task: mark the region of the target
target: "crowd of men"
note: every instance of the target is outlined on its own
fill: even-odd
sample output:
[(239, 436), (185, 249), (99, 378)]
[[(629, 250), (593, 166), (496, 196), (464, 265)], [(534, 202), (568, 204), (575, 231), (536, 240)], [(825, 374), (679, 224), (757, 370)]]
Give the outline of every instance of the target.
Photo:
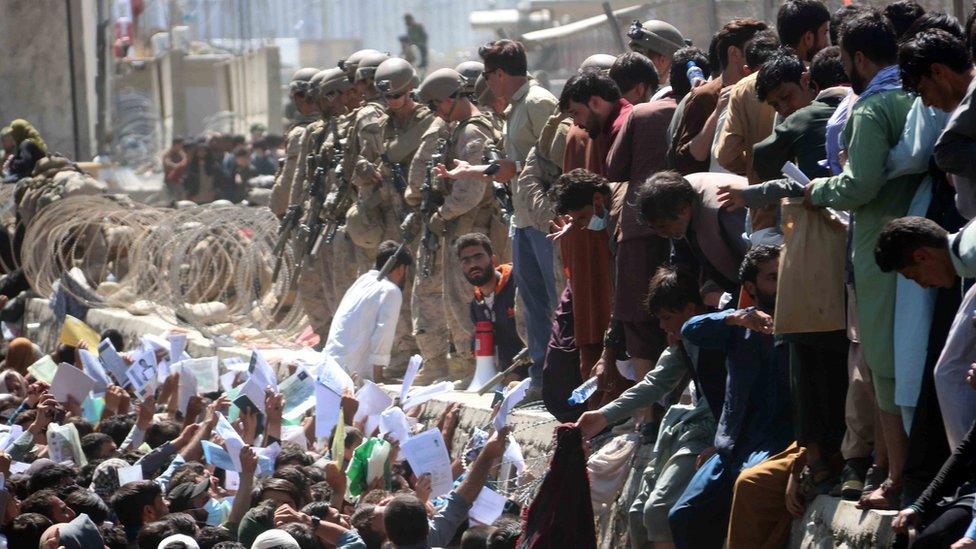
[[(418, 383), (471, 379), (483, 329), (494, 332), (497, 366), (511, 380), (530, 378), (529, 400), (541, 398), (558, 419), (577, 422), (587, 438), (630, 418), (656, 439), (668, 435), (671, 457), (650, 468), (633, 510), (632, 541), (636, 546), (747, 547), (783, 544), (791, 521), (816, 495), (829, 493), (853, 500), (863, 509), (903, 509), (895, 529), (927, 525), (916, 544), (956, 542), (967, 532), (971, 511), (945, 514), (929, 484), (952, 449), (965, 441), (976, 411), (967, 376), (973, 356), (963, 334), (972, 329), (961, 280), (967, 273), (964, 222), (972, 216), (967, 152), (975, 133), (966, 126), (972, 79), (971, 18), (965, 29), (954, 17), (899, 0), (879, 10), (854, 3), (832, 13), (818, 0), (789, 0), (780, 7), (775, 27), (754, 19), (729, 20), (715, 35), (707, 51), (687, 45), (679, 30), (663, 21), (636, 22), (629, 31), (630, 53), (590, 55), (556, 98), (530, 76), (522, 44), (500, 39), (479, 49), (480, 61), (433, 71), (422, 80), (406, 61), (371, 50), (356, 51), (337, 68), (296, 72), (291, 89), (299, 112), (320, 114), (321, 121), (293, 128), (287, 137), (288, 159), (275, 187), (272, 207), (311, 252), (300, 277), (300, 294), (329, 357), (378, 382), (399, 376), (389, 357), (416, 345), (425, 360)], [(323, 240), (303, 218), (317, 196), (336, 220)], [(597, 390), (584, 403), (567, 397), (593, 376)], [(509, 370), (523, 341), (529, 361)], [(952, 493), (972, 479), (957, 479), (938, 494)]]
[[(785, 0), (773, 25), (744, 17), (723, 24), (706, 50), (689, 44), (678, 29), (664, 21), (633, 22), (627, 53), (589, 55), (556, 98), (531, 76), (523, 44), (503, 38), (479, 48), (479, 60), (421, 74), (407, 59), (368, 49), (352, 53), (334, 68), (297, 70), (289, 85), (295, 112), (315, 120), (289, 129), (269, 206), (280, 222), (276, 276), (290, 276), (322, 349), (313, 371), (326, 373), (333, 364), (351, 376), (332, 401), (342, 412), (323, 436), (321, 409), (283, 419), (285, 381), (303, 374), (284, 362), (270, 375), (255, 367), (226, 379), (235, 396), (244, 384), (263, 384), (264, 406), (244, 406), (221, 391), (185, 393), (186, 365), (147, 393), (108, 384), (98, 410), (73, 398), (57, 398), (37, 367), (43, 353), (22, 337), (6, 346), (2, 415), (24, 432), (6, 437), (0, 457), (0, 525), (10, 547), (271, 548), (480, 547), (596, 546), (589, 526), (566, 524), (570, 513), (592, 523), (591, 497), (578, 498), (577, 487), (607, 483), (601, 469), (632, 454), (608, 452), (582, 473), (582, 443), (637, 433), (654, 449), (635, 496), (609, 495), (629, 508), (628, 540), (632, 548), (784, 547), (794, 519), (819, 495), (839, 496), (864, 510), (898, 510), (892, 529), (915, 547), (975, 547), (976, 357), (975, 291), (965, 281), (976, 276), (976, 170), (969, 154), (975, 150), (976, 12), (966, 22), (899, 0), (879, 9), (852, 3), (832, 13), (820, 0)], [(419, 387), (449, 380), (459, 389), (491, 389), (542, 404), (561, 422), (549, 476), (519, 522), (515, 502), (480, 526), (485, 484), (516, 442), (505, 425), (459, 453), (451, 464), (455, 488), (431, 496), (431, 476), (418, 476), (376, 432), (405, 403), (357, 414), (377, 384), (402, 381)], [(11, 151), (18, 158), (44, 153), (38, 132), (16, 121)], [(64, 425), (80, 440), (70, 466), (51, 458)], [(450, 447), (459, 420), (453, 405), (428, 425)], [(144, 345), (122, 356), (180, 362), (179, 352)], [(51, 361), (87, 368), (81, 345), (53, 350)], [(174, 146), (166, 155), (186, 173), (211, 173)], [(101, 337), (122, 353), (126, 342), (108, 332)], [(415, 352), (423, 358), (418, 374), (406, 361)]]
[(163, 179), (168, 203), (187, 200), (201, 205), (219, 200), (225, 200), (236, 203), (248, 198), (250, 189), (262, 186), (263, 178), (273, 177), (278, 171), (279, 150), (282, 144), (281, 136), (268, 134), (262, 124), (253, 124), (250, 128), (250, 136), (215, 133), (189, 140), (180, 137), (174, 138), (162, 157)]

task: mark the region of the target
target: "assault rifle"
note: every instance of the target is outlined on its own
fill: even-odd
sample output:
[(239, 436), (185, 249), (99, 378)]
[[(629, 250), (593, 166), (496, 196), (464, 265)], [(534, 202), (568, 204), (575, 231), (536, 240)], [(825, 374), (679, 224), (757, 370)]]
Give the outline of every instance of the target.
[(443, 162), (444, 152), (448, 142), (440, 138), (435, 152), (425, 164), (425, 178), (421, 190), (421, 197), (420, 212), (423, 224), (421, 235), (421, 246), (418, 263), (419, 274), (424, 278), (429, 278), (432, 273), (435, 258), (440, 245), (439, 237), (430, 228), (429, 222), (431, 217), (444, 202), (443, 194), (435, 188), (433, 177), (433, 167)]
[(338, 186), (330, 193), (325, 202), (325, 208), (324, 221), (319, 224), (316, 237), (308, 251), (309, 256), (316, 257), (322, 243), (331, 244), (334, 240), (338, 228), (344, 219), (345, 214), (352, 205), (353, 199), (353, 185), (346, 175), (341, 157), (336, 164), (334, 170)]
[[(501, 211), (503, 219), (507, 225), (510, 223), (514, 212), (514, 208), (511, 191), (507, 183), (492, 180), (493, 195)], [(484, 162), (488, 166), (483, 170), (482, 174), (490, 177), (497, 173), (501, 167), (499, 163), (505, 156), (495, 143), (490, 143), (485, 146)]]
[[(309, 206), (303, 222), (299, 227), (299, 250), (301, 254), (298, 266), (295, 275), (296, 279), (304, 267), (308, 259), (322, 225), (321, 214), (326, 198), (327, 169), (318, 162), (318, 154), (313, 164), (310, 160), (309, 170), (314, 166), (314, 171), (308, 172), (313, 174), (311, 182), (302, 201), (308, 200)], [(333, 145), (333, 152), (328, 168), (338, 170), (342, 165), (343, 155), (342, 150), (344, 141), (336, 139)]]
[(298, 227), (302, 212), (302, 206), (299, 204), (293, 204), (288, 207), (286, 212), (280, 221), (278, 231), (278, 239), (272, 253), (276, 257), (272, 277), (272, 281), (277, 281), (283, 262), (285, 246), (290, 239), (292, 232)]

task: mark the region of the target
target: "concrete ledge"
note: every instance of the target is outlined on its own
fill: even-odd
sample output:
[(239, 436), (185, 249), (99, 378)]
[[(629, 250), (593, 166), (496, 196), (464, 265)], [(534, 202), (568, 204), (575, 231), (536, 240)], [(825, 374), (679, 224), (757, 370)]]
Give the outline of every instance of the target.
[(890, 523), (897, 513), (893, 511), (860, 510), (851, 502), (820, 495), (808, 508), (803, 518), (794, 521), (789, 544), (790, 548), (817, 549), (841, 548), (862, 549), (891, 547), (894, 537)]

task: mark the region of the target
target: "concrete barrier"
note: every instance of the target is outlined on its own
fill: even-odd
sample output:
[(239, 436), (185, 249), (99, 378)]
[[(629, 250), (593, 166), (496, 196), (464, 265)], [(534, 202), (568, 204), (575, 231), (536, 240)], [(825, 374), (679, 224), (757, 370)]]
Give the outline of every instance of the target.
[(794, 521), (790, 541), (790, 547), (809, 549), (822, 549), (841, 548), (860, 549), (887, 548), (892, 546), (894, 536), (891, 527), (891, 522), (897, 513), (893, 511), (867, 511), (858, 509), (854, 503), (826, 496), (820, 496), (809, 505), (803, 518)]

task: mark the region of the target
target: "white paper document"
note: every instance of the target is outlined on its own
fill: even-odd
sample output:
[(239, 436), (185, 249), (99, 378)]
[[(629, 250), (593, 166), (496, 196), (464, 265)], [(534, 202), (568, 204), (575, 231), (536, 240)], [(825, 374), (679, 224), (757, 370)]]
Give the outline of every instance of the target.
[(374, 445), (370, 455), (367, 459), (367, 471), (366, 482), (368, 486), (375, 480), (384, 476), (386, 460), (388, 460), (391, 449), (390, 444), (383, 440), (382, 443)]
[(415, 475), (419, 476), (425, 473), (430, 473), (432, 486), (431, 497), (440, 497), (450, 492), (453, 488), (453, 481), (450, 458), (440, 430), (433, 428), (411, 437), (405, 442), (401, 443), (401, 453), (410, 465)]
[(69, 398), (80, 404), (87, 398), (89, 394), (96, 385), (96, 381), (79, 369), (72, 365), (62, 363), (58, 365), (54, 378), (51, 383), (51, 392), (58, 401), (63, 402), (67, 402)]
[(256, 349), (252, 349), (252, 353), (248, 369), (255, 380), (262, 385), (262, 390), (266, 387), (270, 387), (276, 392), (278, 392), (278, 387), (275, 372), (260, 353)]
[(341, 396), (345, 389), (353, 390), (355, 385), (348, 373), (332, 358), (327, 358), (322, 364), (318, 374), (317, 380), (329, 387), (335, 392)]
[(339, 412), (341, 405), (341, 397), (339, 393), (320, 381), (316, 381), (315, 386), (315, 438), (321, 439), (329, 436), (337, 423), (339, 418)]
[(99, 397), (104, 395), (111, 380), (105, 370), (98, 356), (91, 352), (85, 349), (77, 349), (80, 356), (84, 372), (96, 382), (93, 392), (94, 396)]
[(469, 510), (469, 518), (481, 524), (489, 526), (493, 524), (502, 514), (507, 500), (505, 496), (486, 486), (484, 486)]
[(196, 375), (191, 371), (183, 368), (180, 372), (178, 390), (178, 406), (181, 413), (186, 415), (189, 401), (191, 397), (198, 394), (198, 384)]
[(380, 434), (383, 435), (389, 433), (393, 439), (402, 444), (410, 438), (410, 427), (406, 417), (402, 409), (394, 407), (383, 411), (380, 415)]
[(0, 436), (0, 451), (7, 452), (16, 440), (24, 433), (24, 428), (17, 424), (11, 426), (8, 432)]
[(210, 393), (220, 390), (219, 384), (218, 367), (218, 360), (216, 356), (198, 358), (186, 359), (179, 362), (181, 372), (189, 370), (193, 373), (196, 378), (200, 393)]
[[(240, 372), (230, 371), (220, 375), (219, 379), (221, 391), (226, 393), (235, 387), (237, 378)], [(246, 380), (248, 376), (244, 372), (244, 377), (242, 382)]]
[(363, 385), (356, 394), (356, 398), (360, 402), (353, 422), (358, 422), (371, 416), (378, 414), (392, 405), (393, 399), (382, 389), (370, 380), (365, 380)]
[(402, 383), (399, 397), (401, 402), (404, 400), (418, 373), (423, 361), (422, 357), (419, 355), (413, 355), (409, 360), (407, 369)]
[(184, 360), (184, 353), (187, 343), (187, 333), (177, 332), (169, 334), (169, 353), (171, 362), (176, 362)]
[(146, 395), (154, 391), (156, 383), (156, 377), (157, 365), (154, 351), (150, 348), (144, 348), (133, 357), (134, 362), (127, 370), (126, 375), (133, 388), (140, 399), (144, 399)]
[(295, 373), (284, 380), (279, 386), (279, 391), (284, 398), (283, 418), (287, 420), (298, 420), (310, 409), (315, 405), (315, 379), (304, 367), (300, 367)]
[(103, 339), (98, 346), (98, 355), (106, 369), (116, 380), (123, 387), (129, 383), (126, 373), (128, 369), (128, 366), (108, 339)]
[(118, 468), (117, 471), (119, 479), (119, 487), (123, 486), (128, 483), (133, 482), (137, 482), (143, 480), (143, 471), (141, 465), (138, 464), (127, 467)]
[(236, 471), (225, 470), (225, 478), (224, 485), (225, 489), (233, 491), (237, 491), (240, 485), (240, 480), (239, 473), (235, 472)]
[(297, 425), (282, 425), (282, 438), (283, 442), (291, 442), (296, 444), (308, 451), (308, 440), (303, 426)]
[(265, 385), (259, 382), (252, 376), (243, 384), (239, 388), (238, 396), (233, 401), (234, 405), (243, 410), (253, 407), (263, 414), (266, 412), (265, 405)]
[(243, 440), (227, 419), (222, 414), (218, 412), (218, 422), (216, 427), (216, 431), (224, 440), (226, 449), (234, 466), (232, 470), (241, 471), (240, 454), (241, 450), (245, 445)]
[(801, 171), (799, 167), (791, 161), (787, 161), (783, 166), (781, 172), (787, 177), (804, 186), (807, 186), (810, 182), (809, 177)]
[(421, 387), (416, 387), (405, 399), (401, 400), (401, 406), (405, 411), (427, 402), (439, 395), (454, 391), (454, 384), (449, 381), (443, 381), (432, 385)]
[(46, 354), (28, 367), (28, 372), (36, 378), (37, 380), (46, 382), (50, 384), (57, 369), (57, 365), (51, 357), (52, 356)]
[(498, 413), (495, 417), (493, 425), (496, 431), (500, 431), (505, 426), (507, 422), (508, 415), (515, 406), (524, 399), (525, 395), (531, 379), (527, 378), (505, 395)]

